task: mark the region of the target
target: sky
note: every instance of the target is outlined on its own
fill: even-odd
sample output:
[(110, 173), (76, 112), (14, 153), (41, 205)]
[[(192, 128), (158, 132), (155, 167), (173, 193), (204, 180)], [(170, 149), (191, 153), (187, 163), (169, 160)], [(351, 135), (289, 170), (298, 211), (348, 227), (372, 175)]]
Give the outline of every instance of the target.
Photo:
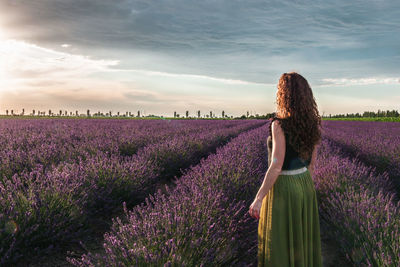
[(0, 114), (5, 114), (6, 109), (19, 113), (24, 108), (25, 112), (59, 110), (86, 112), (126, 112), (172, 116), (175, 111), (183, 116), (188, 109), (190, 115), (196, 115), (199, 109), (203, 115), (212, 112), (218, 116), (224, 111), (226, 115), (239, 116), (248, 111), (252, 114), (264, 114), (276, 111), (276, 94), (279, 77), (284, 72), (296, 71), (305, 77), (311, 86), (321, 115), (400, 109), (400, 0), (318, 0), (308, 1), (202, 0), (140, 0), (0, 0)]

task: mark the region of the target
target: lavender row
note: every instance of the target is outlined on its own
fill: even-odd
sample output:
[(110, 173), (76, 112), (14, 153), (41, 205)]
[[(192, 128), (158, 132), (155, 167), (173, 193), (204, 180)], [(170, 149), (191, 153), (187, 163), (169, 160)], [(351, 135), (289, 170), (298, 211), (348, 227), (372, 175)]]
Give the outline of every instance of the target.
[[(159, 192), (146, 200), (146, 204), (141, 205), (130, 211), (125, 210), (125, 217), (115, 219), (112, 230), (104, 236), (104, 251), (100, 254), (86, 253), (78, 259), (70, 257), (68, 261), (77, 266), (139, 266), (143, 265), (168, 266), (178, 265), (185, 266), (255, 265), (257, 241), (256, 224), (247, 214), (248, 207), (260, 183), (267, 164), (261, 160), (265, 154), (265, 143), (257, 143), (265, 137), (265, 130), (258, 129), (241, 135), (217, 153), (189, 171), (166, 196)], [(347, 258), (355, 266), (400, 266), (400, 204), (394, 200), (394, 186), (387, 173), (377, 174), (375, 168), (367, 166), (356, 159), (347, 158), (330, 140), (325, 137), (319, 151), (313, 178), (318, 194), (321, 218), (330, 224), (332, 237), (338, 239)]]
[(339, 145), (344, 148), (346, 152), (356, 156), (363, 161), (370, 165), (376, 166), (379, 172), (387, 171), (392, 178), (400, 180), (400, 124), (395, 122), (389, 122), (341, 121), (324, 121), (324, 131), (323, 135), (328, 138), (334, 141)]
[(158, 120), (105, 120), (99, 119), (81, 120), (59, 119), (48, 120), (34, 119), (2, 119), (0, 123), (0, 179), (9, 178), (16, 173), (33, 170), (38, 163), (45, 169), (61, 162), (77, 162), (81, 158), (85, 158), (100, 152), (108, 153), (109, 155), (130, 156), (136, 153), (140, 148), (153, 143), (162, 143), (175, 137), (189, 135), (194, 132), (204, 132), (219, 128), (229, 128), (241, 123), (237, 121), (200, 121), (186, 120), (182, 121)]
[(217, 152), (190, 169), (176, 182), (176, 186), (171, 190), (168, 186), (165, 194), (160, 191), (146, 199), (145, 203), (128, 210), (124, 204), (124, 216), (113, 219), (112, 230), (104, 235), (104, 251), (100, 254), (87, 253), (78, 258), (68, 257), (68, 261), (77, 266), (231, 266), (242, 264), (246, 261), (253, 261), (256, 257), (254, 253), (257, 240), (257, 221), (248, 216), (248, 208), (261, 182), (267, 166), (266, 147), (266, 135), (269, 128), (265, 125), (259, 128), (241, 134), (225, 146), (216, 150)]
[(152, 192), (154, 185), (162, 179), (179, 174), (180, 169), (188, 167), (217, 147), (243, 131), (265, 124), (265, 121), (248, 121), (229, 128), (218, 128), (201, 133), (194, 132), (188, 135), (176, 137), (160, 144), (152, 144), (142, 148), (134, 156), (121, 158), (117, 155), (110, 155), (100, 152), (76, 163), (63, 162), (53, 169), (45, 171), (42, 165), (37, 164), (32, 171), (13, 175), (12, 179), (7, 179), (0, 183), (0, 225), (2, 230), (0, 234), (0, 264), (6, 262), (13, 262), (34, 247), (38, 253), (45, 253), (51, 250), (55, 244), (77, 242), (82, 234), (86, 234), (88, 220), (96, 215), (99, 218), (112, 211), (124, 201), (130, 204), (134, 204)]
[(382, 175), (375, 172), (375, 168), (367, 166), (356, 158), (349, 158), (342, 153), (341, 148), (327, 138), (324, 137), (322, 145), (319, 149), (313, 177), (317, 191), (320, 207), (320, 217), (329, 224), (333, 230), (329, 233), (340, 242), (342, 251), (350, 262), (355, 266), (400, 266), (400, 203), (395, 198), (396, 193), (393, 182), (385, 171)]

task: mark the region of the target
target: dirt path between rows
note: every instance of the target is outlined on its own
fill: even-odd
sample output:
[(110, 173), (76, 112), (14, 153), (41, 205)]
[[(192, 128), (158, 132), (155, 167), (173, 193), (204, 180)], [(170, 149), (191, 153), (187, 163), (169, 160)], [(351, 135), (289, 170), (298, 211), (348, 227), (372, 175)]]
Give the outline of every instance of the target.
[(328, 231), (330, 231), (327, 225), (323, 222), (322, 221), (320, 225), (321, 227), (321, 245), (323, 262), (323, 266), (326, 267), (338, 267), (336, 266), (345, 267), (352, 266), (345, 257), (340, 250), (340, 244), (334, 239), (330, 237)]

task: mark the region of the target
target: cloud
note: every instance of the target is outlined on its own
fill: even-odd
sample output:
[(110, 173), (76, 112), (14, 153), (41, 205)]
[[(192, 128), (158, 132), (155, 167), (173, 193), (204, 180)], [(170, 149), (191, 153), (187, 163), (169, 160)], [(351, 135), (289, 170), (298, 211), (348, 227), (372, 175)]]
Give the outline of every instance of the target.
[(365, 78), (325, 78), (321, 80), (322, 82), (323, 83), (318, 86), (348, 86), (361, 85), (382, 84), (400, 84), (400, 77), (369, 77)]
[(186, 74), (178, 73), (174, 73), (155, 71), (148, 70), (134, 69), (122, 69), (110, 68), (109, 71), (116, 72), (134, 72), (146, 75), (153, 76), (161, 76), (179, 78), (189, 78), (193, 80), (197, 79), (208, 80), (226, 84), (239, 85), (262, 85), (271, 86), (276, 84), (274, 84), (260, 83), (242, 80), (234, 79), (227, 79), (202, 75)]
[(44, 86), (57, 83), (58, 84), (63, 83), (58, 80), (87, 76), (94, 73), (105, 72), (126, 72), (130, 72), (150, 76), (159, 76), (197, 80), (207, 80), (226, 84), (237, 85), (271, 85), (273, 84), (260, 83), (236, 79), (228, 79), (203, 75), (188, 74), (165, 72), (137, 69), (122, 69), (118, 68), (119, 60), (111, 60), (93, 59), (84, 55), (77, 55), (45, 48), (24, 41), (12, 40), (7, 40), (0, 43), (0, 53), (3, 58), (2, 72), (9, 78), (15, 81), (36, 79), (28, 84), (38, 86)]
[[(316, 77), (321, 71), (326, 78), (334, 71), (340, 76), (357, 73), (361, 69), (369, 75), (392, 75), (394, 66), (400, 65), (400, 59), (394, 57), (398, 52), (400, 20), (397, 11), (400, 7), (400, 1), (352, 1), (340, 0), (332, 2), (326, 1), (253, 1), (249, 2), (225, 0), (215, 1), (175, 0), (171, 1), (151, 0), (123, 0), (115, 2), (104, 0), (72, 1), (67, 2), (47, 0), (26, 1), (17, 0), (13, 1), (0, 1), (0, 10), (7, 10), (1, 20), (15, 37), (28, 40), (49, 47), (59, 46), (60, 43), (74, 43), (73, 48), (83, 54), (95, 55), (101, 58), (118, 58), (124, 60), (124, 66), (129, 69), (150, 69), (161, 72), (192, 73), (213, 77), (221, 77), (234, 80), (245, 80), (260, 83), (273, 83), (279, 74), (291, 68), (296, 68), (311, 73)], [(146, 66), (140, 66), (136, 59), (138, 54), (147, 54), (153, 57), (145, 62)], [(370, 64), (363, 64), (366, 58)], [(175, 69), (171, 71), (171, 65), (175, 65)]]
[[(11, 107), (22, 106), (26, 107), (31, 106), (42, 108), (58, 108), (62, 106), (105, 108), (118, 108), (134, 106), (161, 107), (187, 108), (188, 103), (199, 108), (206, 108), (214, 105), (220, 107), (227, 104), (227, 99), (236, 97), (233, 86), (251, 91), (247, 86), (266, 86), (264, 84), (235, 79), (229, 79), (200, 75), (176, 73), (137, 69), (118, 69), (119, 60), (111, 60), (93, 59), (87, 56), (68, 53), (42, 47), (22, 41), (8, 40), (0, 43), (0, 53), (3, 59), (0, 69), (0, 74), (5, 77), (0, 82), (2, 86), (0, 94), (2, 99), (7, 99), (7, 105)], [(176, 90), (177, 87), (186, 89), (184, 91)], [(47, 107), (42, 104), (47, 102)], [(219, 90), (221, 96), (217, 96)]]
[(324, 113), (324, 115), (334, 114), (357, 113), (357, 112), (362, 113), (365, 111), (375, 111), (375, 113), (378, 109), (385, 110), (398, 110), (398, 105), (400, 98), (399, 96), (390, 96), (382, 95), (378, 97), (371, 98), (371, 97), (361, 95), (357, 96), (350, 96), (334, 94), (324, 94), (319, 97), (317, 101), (318, 106), (321, 114)]
[(0, 54), (2, 59), (0, 62), (0, 74), (1, 78), (0, 83), (2, 99), (7, 99), (7, 104), (19, 106), (20, 105), (35, 104), (40, 106), (42, 102), (46, 102), (49, 107), (58, 103), (65, 103), (62, 105), (74, 105), (79, 104), (89, 106), (92, 101), (98, 104), (103, 103), (117, 102), (125, 99), (120, 91), (124, 88), (116, 82), (101, 79), (91, 76), (102, 72), (106, 72), (109, 68), (118, 65), (119, 60), (111, 60), (93, 59), (89, 56), (72, 54), (58, 51), (46, 48), (23, 41), (10, 40), (0, 41)]
[(66, 84), (66, 82), (65, 81), (49, 80), (42, 79), (37, 81), (36, 80), (28, 81), (26, 83), (27, 86), (34, 87), (43, 87), (56, 86), (60, 86)]
[(129, 91), (128, 91), (123, 94), (127, 99), (136, 101), (152, 103), (161, 102), (163, 102), (167, 99), (164, 99), (157, 94), (152, 92), (147, 91), (131, 90)]
[[(62, 80), (66, 80), (70, 78), (83, 77), (90, 74), (107, 70), (109, 67), (117, 65), (119, 61), (115, 60), (96, 60), (84, 55), (76, 55), (57, 51), (41, 47), (37, 45), (28, 43), (23, 41), (13, 40), (0, 41), (0, 54), (2, 58), (0, 65), (0, 71), (3, 75), (3, 79), (7, 80), (12, 83), (31, 81), (35, 83), (42, 83), (51, 79), (53, 83)], [(8, 89), (15, 89), (13, 87)]]

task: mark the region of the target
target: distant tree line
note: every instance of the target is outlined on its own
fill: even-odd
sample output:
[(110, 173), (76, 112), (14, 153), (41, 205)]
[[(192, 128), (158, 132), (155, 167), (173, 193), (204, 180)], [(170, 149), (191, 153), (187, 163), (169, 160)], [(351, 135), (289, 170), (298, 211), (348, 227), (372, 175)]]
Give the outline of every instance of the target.
[(175, 117), (173, 118), (209, 118), (230, 119), (268, 119), (276, 115), (274, 114), (276, 113), (267, 113), (266, 115), (254, 114), (254, 115), (248, 111), (244, 115), (237, 117), (232, 116), (234, 115), (228, 115), (223, 109), (220, 115), (216, 114), (215, 112), (211, 111), (207, 114), (202, 115), (200, 110), (199, 110), (194, 114), (196, 114), (195, 116), (191, 116), (189, 115), (189, 111), (185, 111), (185, 116), (181, 116), (180, 114), (175, 111), (174, 112), (173, 116)]
[[(16, 112), (12, 109), (10, 110), (6, 109), (6, 115), (17, 116), (22, 116), (27, 115), (32, 116), (67, 116), (86, 117), (141, 117), (141, 112), (137, 110), (137, 115), (135, 116), (134, 113), (126, 111), (126, 113), (120, 113), (119, 111), (115, 114), (114, 115), (111, 111), (104, 113), (99, 111), (95, 113), (92, 114), (90, 110), (88, 108), (86, 112), (87, 113), (79, 113), (78, 110), (77, 110), (73, 112), (72, 111), (68, 112), (67, 110), (59, 110), (58, 112), (54, 112), (50, 109), (47, 111), (42, 111), (33, 109), (31, 113), (30, 114), (26, 114), (24, 109), (23, 107), (22, 112)], [(151, 116), (155, 116), (153, 115), (148, 115)]]
[[(57, 112), (53, 112), (50, 108), (48, 111), (38, 110), (33, 109), (30, 114), (25, 114), (25, 110), (24, 107), (20, 113), (16, 112), (12, 109), (10, 110), (6, 109), (6, 115), (17, 116), (22, 116), (26, 115), (35, 116), (64, 116), (87, 117), (159, 117), (163, 118), (163, 116), (152, 115), (144, 116), (141, 113), (141, 111), (137, 111), (136, 116), (133, 112), (127, 111), (124, 113), (120, 113), (119, 111), (114, 114), (111, 110), (105, 113), (99, 111), (92, 114), (88, 108), (86, 113), (79, 113), (77, 109), (75, 112), (64, 110), (60, 110)], [(189, 112), (190, 111), (186, 110), (184, 116), (174, 111), (173, 116), (175, 118), (205, 118), (240, 119), (268, 119), (273, 117), (277, 114), (275, 112), (264, 114), (266, 115), (261, 115), (257, 113), (253, 114), (248, 111), (244, 114), (235, 118), (233, 115), (227, 115), (224, 110), (223, 110), (219, 116), (212, 111), (207, 114), (202, 115), (200, 110), (197, 111), (194, 116), (190, 116)], [(371, 111), (365, 111), (361, 114), (362, 113), (330, 114), (327, 116), (322, 115), (321, 117), (326, 118), (351, 118), (374, 117), (400, 117), (399, 111), (395, 110), (381, 110), (379, 108), (377, 112)]]
[(396, 110), (381, 110), (379, 108), (377, 112), (371, 111), (365, 111), (361, 114), (359, 113), (355, 113), (337, 114), (333, 115), (329, 114), (329, 116), (325, 116), (325, 117), (334, 118), (348, 118), (367, 117), (400, 117), (399, 112)]
[[(204, 114), (202, 117), (200, 109), (197, 111), (194, 116), (190, 116), (189, 112), (187, 109), (185, 112), (185, 116), (183, 117), (182, 115), (182, 118), (220, 118), (229, 119), (233, 119), (233, 115), (229, 116), (227, 115), (224, 110), (221, 112), (221, 116), (219, 116), (212, 111), (209, 112), (209, 114)], [(180, 118), (181, 116), (180, 114), (175, 111), (174, 112), (174, 118)]]

